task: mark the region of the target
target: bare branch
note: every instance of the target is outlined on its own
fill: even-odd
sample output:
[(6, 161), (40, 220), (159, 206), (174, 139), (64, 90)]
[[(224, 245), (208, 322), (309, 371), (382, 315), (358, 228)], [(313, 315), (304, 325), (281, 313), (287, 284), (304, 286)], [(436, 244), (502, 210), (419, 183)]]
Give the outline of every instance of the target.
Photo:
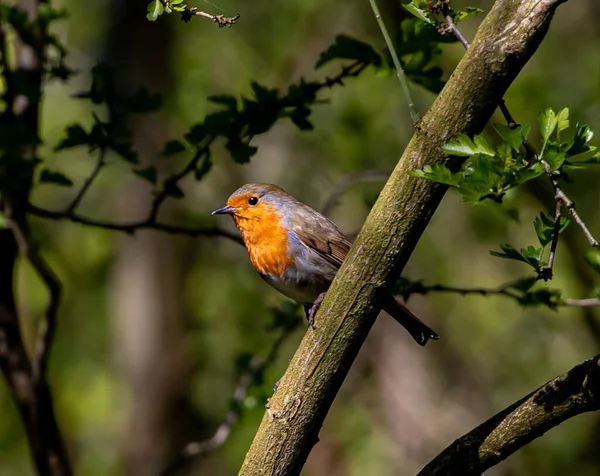
[(565, 374), (548, 382), (533, 392), (505, 409), (481, 425), (455, 441), (419, 472), (418, 476), (437, 476), (459, 474), (463, 476), (481, 475), (486, 470), (502, 461), (522, 447), (568, 419), (580, 414), (600, 410), (600, 354), (575, 367)]
[(223, 15), (213, 15), (202, 11), (196, 10), (198, 8), (194, 7), (189, 10), (193, 15), (200, 16), (207, 18), (217, 23), (219, 27), (230, 26), (234, 24), (240, 17), (240, 14), (236, 14), (235, 16), (231, 17), (226, 17)]

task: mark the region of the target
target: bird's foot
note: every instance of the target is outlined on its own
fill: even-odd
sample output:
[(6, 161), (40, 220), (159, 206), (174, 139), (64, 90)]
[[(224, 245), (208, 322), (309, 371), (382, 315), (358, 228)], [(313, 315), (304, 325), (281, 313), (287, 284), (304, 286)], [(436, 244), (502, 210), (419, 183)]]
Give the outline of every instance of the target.
[(310, 308), (306, 307), (306, 312), (308, 324), (311, 328), (316, 329), (314, 322), (314, 318), (325, 296), (325, 291), (319, 295)]

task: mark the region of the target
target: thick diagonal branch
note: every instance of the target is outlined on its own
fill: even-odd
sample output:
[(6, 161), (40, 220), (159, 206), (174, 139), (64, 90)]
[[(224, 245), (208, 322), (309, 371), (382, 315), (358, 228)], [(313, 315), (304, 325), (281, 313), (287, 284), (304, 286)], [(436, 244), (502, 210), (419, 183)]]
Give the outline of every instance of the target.
[(381, 302), (390, 291), (390, 284), (396, 280), (446, 191), (445, 186), (409, 177), (408, 172), (420, 165), (442, 164), (446, 159), (439, 147), (460, 132), (472, 134), (480, 132), (509, 86), (540, 44), (547, 30), (557, 2), (546, 0), (498, 0), (480, 27), (473, 43), (429, 111), (425, 115), (367, 219), (346, 260), (335, 279), (316, 317), (316, 330), (309, 329), (288, 368), (275, 395), (271, 398), (261, 424), (241, 470), (240, 475), (295, 475), (299, 473), (312, 447), (317, 441), (319, 430), (342, 383), (381, 308)]
[(520, 448), (566, 420), (580, 414), (600, 410), (600, 354), (572, 369), (564, 375), (557, 377), (502, 411), (481, 425), (455, 441), (434, 459), (420, 472), (418, 476), (432, 476), (455, 475), (471, 476), (478, 475), (505, 459)]

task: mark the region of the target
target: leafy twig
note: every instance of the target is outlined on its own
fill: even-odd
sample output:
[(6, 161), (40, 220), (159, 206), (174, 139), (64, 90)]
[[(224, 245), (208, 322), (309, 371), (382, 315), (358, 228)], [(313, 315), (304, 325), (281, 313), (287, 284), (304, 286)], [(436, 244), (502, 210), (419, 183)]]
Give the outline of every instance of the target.
[(73, 213), (68, 214), (64, 212), (47, 210), (30, 204), (28, 208), (28, 212), (33, 215), (44, 218), (59, 220), (65, 219), (77, 223), (94, 227), (123, 232), (128, 234), (132, 234), (139, 230), (146, 229), (152, 229), (173, 234), (179, 234), (193, 236), (224, 237), (242, 244), (241, 238), (237, 234), (215, 227), (186, 227), (166, 224), (156, 221), (150, 221), (147, 219), (129, 223), (118, 223), (93, 219)]
[[(565, 205), (573, 219), (582, 230), (591, 246), (598, 247), (599, 243), (593, 236), (575, 209), (575, 205), (562, 190), (559, 185), (557, 179), (559, 175), (552, 171), (550, 165), (542, 159), (541, 154), (538, 155), (534, 148), (525, 140), (523, 144), (528, 153), (531, 158), (536, 158), (543, 164), (545, 171), (549, 178), (555, 190), (555, 198), (559, 203), (557, 206), (556, 220), (555, 229), (560, 229), (560, 212), (558, 209), (561, 202)], [(445, 9), (444, 14), (449, 28), (467, 50), (470, 44), (464, 37), (454, 22), (449, 12), (449, 5), (443, 4)], [(517, 124), (508, 109), (503, 99), (499, 103), (499, 107), (506, 120), (509, 127), (514, 128)], [(554, 234), (552, 245), (555, 253), (557, 242), (556, 242), (558, 233)], [(552, 266), (549, 261), (548, 267), (552, 276)]]
[(552, 279), (553, 275), (553, 269), (557, 246), (561, 227), (562, 207), (562, 200), (557, 200), (556, 204), (556, 208), (554, 222), (554, 227), (551, 244), (547, 266), (540, 270), (539, 277), (545, 281)]
[(414, 103), (406, 75), (403, 69), (392, 41), (390, 37), (384, 22), (377, 5), (376, 0), (369, 0), (370, 4), (387, 46), (390, 52), (397, 74), (397, 76), (408, 104), (410, 115), (414, 125), (420, 120), (420, 115)]
[[(574, 299), (562, 297), (558, 291), (543, 289), (539, 291), (529, 291), (529, 286), (524, 286), (528, 289), (520, 289), (520, 281), (514, 281), (507, 283), (495, 288), (477, 287), (461, 287), (437, 284), (433, 285), (426, 285), (419, 281), (409, 281), (405, 279), (401, 281), (401, 288), (399, 293), (406, 299), (414, 294), (426, 295), (432, 292), (439, 292), (459, 294), (463, 296), (472, 295), (477, 295), (486, 296), (495, 295), (508, 297), (516, 300), (523, 305), (543, 304), (553, 309), (557, 307), (600, 307), (600, 298)], [(530, 280), (522, 280), (532, 285), (535, 281), (535, 277)]]
[(172, 463), (160, 473), (160, 476), (171, 476), (194, 459), (216, 450), (226, 442), (240, 418), (240, 413), (250, 388), (258, 382), (266, 369), (275, 362), (281, 347), (285, 341), (297, 327), (297, 325), (290, 325), (283, 329), (273, 343), (267, 355), (263, 357), (256, 355), (251, 358), (246, 370), (240, 377), (236, 386), (230, 408), (223, 421), (212, 436), (206, 440), (189, 442), (183, 449)]

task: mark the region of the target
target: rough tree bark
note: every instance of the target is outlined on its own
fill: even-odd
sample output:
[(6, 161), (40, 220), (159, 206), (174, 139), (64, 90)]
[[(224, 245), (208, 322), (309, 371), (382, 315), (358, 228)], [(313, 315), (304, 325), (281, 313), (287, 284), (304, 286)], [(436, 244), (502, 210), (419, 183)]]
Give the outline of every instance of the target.
[(446, 187), (410, 177), (407, 172), (421, 166), (444, 163), (445, 157), (440, 150), (441, 145), (460, 132), (479, 133), (509, 86), (536, 50), (545, 35), (553, 14), (560, 0), (498, 0), (482, 23), (471, 46), (431, 108), (417, 126), (415, 133), (367, 219), (346, 260), (331, 287), (316, 317), (316, 329), (307, 331), (275, 394), (268, 403), (264, 417), (240, 471), (240, 475), (294, 475), (299, 473), (312, 447), (318, 440), (318, 432), (347, 373), (381, 308), (380, 302), (402, 270), (445, 192)]

